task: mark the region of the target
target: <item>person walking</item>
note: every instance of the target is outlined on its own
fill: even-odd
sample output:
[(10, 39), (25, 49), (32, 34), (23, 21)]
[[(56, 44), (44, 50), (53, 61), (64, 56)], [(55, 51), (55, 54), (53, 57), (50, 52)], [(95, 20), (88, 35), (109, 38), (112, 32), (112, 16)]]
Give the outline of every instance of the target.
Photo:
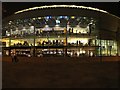
[(14, 58), (15, 63), (19, 62), (18, 61), (17, 55), (15, 53)]
[(17, 55), (14, 53), (12, 55), (12, 62), (13, 62), (17, 63), (18, 61)]
[(13, 63), (14, 61), (14, 53), (11, 54), (12, 60)]
[(15, 62), (18, 62), (16, 54), (15, 53), (14, 58)]

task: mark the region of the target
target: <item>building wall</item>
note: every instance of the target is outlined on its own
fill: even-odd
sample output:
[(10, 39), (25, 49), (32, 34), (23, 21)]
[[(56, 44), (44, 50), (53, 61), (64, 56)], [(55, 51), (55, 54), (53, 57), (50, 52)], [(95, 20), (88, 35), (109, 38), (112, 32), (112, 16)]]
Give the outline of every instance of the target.
[[(115, 42), (117, 39), (118, 45), (117, 43), (118, 47), (118, 52), (120, 56), (120, 42), (119, 37), (120, 39), (120, 34), (118, 34), (120, 30), (118, 30), (118, 33), (117, 30), (120, 25), (119, 24), (120, 19), (119, 19), (115, 17), (110, 14), (103, 13), (95, 11), (82, 9), (72, 8), (45, 8), (47, 9), (34, 10), (26, 12), (25, 12), (18, 14), (15, 15), (15, 14), (9, 17), (4, 20), (3, 19), (3, 24), (5, 21), (5, 23), (7, 22), (8, 24), (8, 21), (13, 20), (20, 19), (31, 18), (43, 16), (58, 16), (62, 15), (65, 16), (63, 15), (74, 16), (79, 16), (86, 17), (84, 16), (95, 18), (97, 21), (98, 19), (96, 30), (94, 34), (91, 34), (97, 37), (97, 39), (100, 39), (101, 41), (104, 40), (113, 40)], [(12, 42), (12, 46), (14, 41), (10, 42), (12, 41), (8, 42), (10, 45)], [(34, 42), (35, 39), (32, 39), (32, 41), (30, 40), (32, 42)], [(100, 56), (102, 51), (98, 51), (100, 52), (99, 54)], [(69, 39), (68, 42), (70, 41)], [(115, 33), (117, 32), (117, 34)], [(101, 47), (101, 44), (100, 45)]]

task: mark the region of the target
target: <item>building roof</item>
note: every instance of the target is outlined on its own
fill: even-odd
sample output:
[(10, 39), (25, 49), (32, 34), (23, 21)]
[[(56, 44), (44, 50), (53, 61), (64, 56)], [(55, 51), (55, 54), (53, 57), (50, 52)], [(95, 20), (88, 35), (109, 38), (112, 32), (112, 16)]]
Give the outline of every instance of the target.
[(116, 16), (111, 14), (106, 11), (95, 8), (82, 6), (70, 5), (51, 5), (47, 6), (43, 6), (30, 8), (22, 10), (16, 12), (12, 15), (4, 19), (3, 22), (7, 22), (11, 20), (19, 19), (30, 18), (44, 16), (49, 16), (47, 15), (56, 16), (64, 15), (69, 16), (82, 16), (95, 18), (99, 20), (99, 24), (98, 24), (100, 28), (100, 29), (114, 31), (112, 32), (116, 32), (120, 26), (119, 21), (120, 23), (120, 18)]

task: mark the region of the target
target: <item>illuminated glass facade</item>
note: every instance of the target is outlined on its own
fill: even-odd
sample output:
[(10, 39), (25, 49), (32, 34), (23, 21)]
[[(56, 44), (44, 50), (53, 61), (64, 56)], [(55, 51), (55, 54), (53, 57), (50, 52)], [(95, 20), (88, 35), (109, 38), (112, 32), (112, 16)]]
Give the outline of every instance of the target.
[(98, 26), (99, 21), (98, 19), (89, 17), (71, 16), (44, 16), (46, 17), (41, 17), (22, 19), (12, 20), (3, 25), (3, 34), (2, 32), (3, 37), (1, 41), (2, 41), (3, 45), (3, 55), (12, 55), (10, 54), (15, 53), (18, 55), (23, 56), (21, 55), (28, 56), (35, 56), (39, 57), (50, 56), (66, 56), (73, 57), (92, 56), (116, 56), (118, 53), (117, 48), (117, 44), (116, 40), (106, 40), (98, 38), (99, 32), (99, 24)]

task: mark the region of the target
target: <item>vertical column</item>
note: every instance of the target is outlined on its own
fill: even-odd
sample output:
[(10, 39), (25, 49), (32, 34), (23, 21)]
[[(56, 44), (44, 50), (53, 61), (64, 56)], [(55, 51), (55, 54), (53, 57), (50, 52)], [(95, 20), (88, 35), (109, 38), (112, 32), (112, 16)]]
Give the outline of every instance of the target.
[(108, 40), (106, 40), (106, 44), (107, 54), (108, 57)]
[[(2, 63), (4, 62), (0, 61), (0, 73), (1, 71), (0, 78), (0, 89), (2, 90), (2, 74), (3, 76), (2, 72), (3, 68)], [(0, 31), (1, 29), (0, 33), (2, 33), (2, 17), (2, 13), (0, 13)], [(0, 2), (0, 12), (2, 12), (2, 2)], [(2, 39), (2, 34), (0, 35), (0, 39)], [(2, 60), (2, 57), (0, 55), (0, 60)], [(2, 48), (0, 47), (1, 52), (0, 50), (1, 53), (2, 49), (1, 51)], [(0, 41), (0, 43), (1, 43), (1, 42)]]
[(120, 38), (119, 40), (120, 36), (120, 27), (119, 29), (118, 27), (119, 33), (116, 34), (118, 34), (117, 36), (118, 40), (117, 38), (118, 45), (117, 43), (118, 47), (117, 45), (118, 49), (118, 54), (120, 57)]
[(102, 51), (101, 40), (101, 34), (100, 36), (100, 60), (102, 63)]
[(120, 57), (120, 43), (119, 36), (120, 38), (119, 33), (120, 35), (119, 31), (119, 27), (116, 33), (116, 37), (117, 49), (117, 57), (119, 55)]
[(102, 63), (102, 48), (101, 37), (101, 31), (100, 33), (100, 60)]
[(96, 57), (98, 53), (97, 50), (98, 50), (97, 43), (97, 38), (96, 36), (95, 43), (95, 55)]
[(64, 42), (65, 50), (65, 56), (67, 56), (67, 26), (64, 30), (65, 38)]
[(9, 56), (11, 56), (11, 36), (12, 38), (11, 33), (12, 30), (10, 28), (10, 32), (9, 43)]
[(9, 56), (11, 56), (11, 50), (10, 45), (11, 39), (10, 41), (11, 36), (10, 35), (9, 42)]
[(101, 35), (100, 37), (100, 56), (102, 56), (102, 51), (101, 40)]
[(118, 39), (117, 41), (117, 55), (119, 55), (120, 57), (120, 41)]
[(36, 37), (35, 32), (35, 24), (34, 27), (34, 40), (33, 45), (34, 43), (33, 48), (34, 46), (33, 51), (33, 56), (35, 56), (35, 35)]

